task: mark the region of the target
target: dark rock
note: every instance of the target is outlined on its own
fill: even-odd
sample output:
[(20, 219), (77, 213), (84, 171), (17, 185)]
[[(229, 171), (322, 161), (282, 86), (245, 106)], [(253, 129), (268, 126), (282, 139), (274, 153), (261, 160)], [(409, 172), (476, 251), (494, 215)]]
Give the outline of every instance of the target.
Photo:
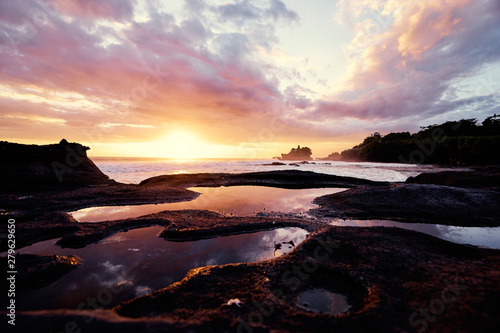
[(273, 162), (269, 164), (264, 164), (264, 166), (279, 166), (286, 165), (285, 163), (279, 162)]
[(109, 184), (113, 182), (103, 173), (97, 167), (87, 156), (86, 151), (90, 149), (77, 143), (69, 143), (64, 139), (58, 144), (44, 145), (40, 146), (11, 143), (4, 141), (0, 142), (0, 153), (2, 157), (0, 161), (0, 183), (3, 191), (13, 191), (39, 189), (73, 188), (83, 186)]
[(378, 219), (388, 219), (400, 221), (431, 223), (465, 226), (500, 226), (500, 192), (482, 189), (461, 188), (439, 185), (413, 184), (401, 184), (397, 185), (374, 187), (360, 187), (317, 198), (313, 202), (321, 206), (311, 212), (318, 216), (323, 216), (343, 218)]
[(292, 148), (288, 154), (281, 154), (281, 156), (280, 160), (309, 160), (313, 159), (311, 157), (312, 153), (311, 149), (307, 147), (302, 147), (301, 149), (300, 145), (296, 148)]
[[(183, 280), (151, 294), (123, 303), (114, 309), (120, 315), (142, 321), (160, 318), (178, 322), (189, 318), (206, 324), (207, 329), (214, 329), (213, 321), (218, 318), (223, 326), (217, 327), (221, 331), (249, 331), (310, 332), (313, 327), (315, 332), (389, 332), (414, 331), (410, 317), (421, 309), (431, 306), (446, 293), (451, 295), (453, 286), (456, 292), (452, 304), (446, 305), (446, 311), (439, 313), (439, 320), (427, 321), (429, 331), (444, 332), (460, 332), (492, 331), (499, 323), (496, 300), (500, 295), (497, 281), (500, 277), (500, 256), (498, 251), (458, 245), (411, 231), (394, 228), (329, 227), (312, 235), (292, 252), (274, 260), (266, 262), (203, 267), (191, 270)], [(335, 316), (310, 312), (295, 306), (299, 293), (312, 289), (324, 289), (345, 295), (352, 307), (348, 313)], [(234, 297), (242, 301), (242, 307), (228, 307), (221, 305)], [(259, 322), (253, 318), (264, 309), (271, 313)]]
[(431, 184), (453, 186), (479, 188), (493, 188), (500, 189), (500, 166), (489, 166), (487, 167), (478, 167), (471, 171), (470, 170), (464, 171), (446, 171), (434, 173), (423, 173), (415, 177), (411, 177), (407, 179), (406, 183), (423, 184)]
[(150, 178), (141, 182), (139, 186), (154, 185), (163, 185), (175, 187), (208, 186), (218, 187), (219, 186), (238, 186), (245, 185), (264, 186), (299, 189), (329, 187), (352, 187), (362, 185), (387, 185), (387, 182), (379, 182), (350, 177), (346, 177), (317, 173), (309, 171), (287, 170), (279, 171), (257, 172), (237, 174), (217, 173), (164, 175)]
[[(172, 239), (182, 240), (274, 228), (280, 226), (298, 226), (314, 232), (290, 253), (275, 259), (261, 262), (202, 267), (191, 270), (184, 279), (152, 293), (123, 303), (113, 310), (84, 311), (72, 309), (47, 310), (16, 313), (16, 329), (27, 332), (34, 326), (40, 331), (64, 331), (68, 322), (74, 322), (82, 331), (103, 332), (236, 332), (240, 331), (265, 332), (307, 332), (314, 328), (314, 332), (388, 332), (415, 331), (409, 319), (422, 308), (427, 309), (444, 296), (453, 296), (449, 285), (460, 285), (459, 294), (434, 321), (427, 321), (428, 331), (461, 332), (493, 331), (499, 325), (497, 300), (500, 296), (498, 281), (500, 277), (500, 251), (455, 244), (416, 232), (394, 228), (327, 227), (314, 220), (243, 217), (228, 217), (212, 212), (187, 210), (183, 211), (167, 211), (138, 218), (98, 223), (74, 223), (69, 216), (54, 214), (37, 220), (20, 223), (19, 233), (36, 229), (44, 224), (76, 224), (79, 230), (64, 236), (60, 243), (81, 247), (123, 230), (152, 225), (163, 225)], [(348, 313), (336, 316), (305, 311), (296, 305), (298, 294), (309, 289), (323, 289), (344, 295), (352, 306)], [(236, 298), (242, 301), (242, 307), (226, 307), (227, 300)], [(273, 311), (261, 321), (253, 318), (263, 311)], [(29, 269), (35, 265), (23, 261), (22, 266)]]
[(46, 212), (63, 211), (71, 211), (91, 207), (128, 205), (168, 203), (192, 200), (199, 196), (199, 193), (182, 188), (174, 188), (162, 185), (146, 185), (142, 186), (131, 184), (125, 184), (115, 183), (110, 185), (82, 187), (64, 191), (39, 191), (35, 192), (31, 191), (27, 196), (22, 195), (23, 200), (17, 195), (0, 193), (0, 207), (7, 210), (16, 212), (18, 214), (29, 217), (37, 216)]

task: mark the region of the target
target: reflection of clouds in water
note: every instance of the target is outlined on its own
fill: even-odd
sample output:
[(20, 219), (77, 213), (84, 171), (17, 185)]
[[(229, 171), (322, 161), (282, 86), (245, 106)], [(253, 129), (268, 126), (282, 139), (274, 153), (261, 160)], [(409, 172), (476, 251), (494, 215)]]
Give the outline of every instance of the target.
[(311, 202), (316, 198), (321, 196), (340, 192), (346, 189), (332, 188), (320, 188), (318, 189), (307, 189), (295, 190), (287, 189), (280, 193), (276, 193), (269, 201), (268, 206), (271, 208), (268, 210), (275, 210), (285, 212), (295, 212), (293, 213), (305, 212), (317, 206)]
[[(74, 254), (81, 256), (85, 261), (82, 267), (50, 285), (43, 292), (51, 298), (60, 307), (75, 307), (88, 295), (95, 298), (100, 288), (122, 287), (123, 291), (113, 295), (113, 301), (109, 306), (115, 306), (120, 302), (149, 292), (148, 288), (155, 290), (162, 288), (182, 279), (189, 269), (210, 265), (222, 265), (232, 263), (263, 261), (275, 258), (273, 240), (276, 239), (276, 243), (293, 240), (296, 246), (300, 244), (294, 240), (296, 236), (307, 235), (306, 231), (290, 228), (286, 231), (278, 229), (185, 242), (172, 242), (156, 237), (157, 233), (164, 227), (147, 227), (113, 235), (113, 239), (122, 241), (104, 245), (109, 239), (104, 242), (93, 244), (81, 249), (63, 249), (51, 243), (44, 251), (63, 255)], [(74, 302), (66, 297), (69, 293), (76, 298)], [(39, 297), (36, 302), (43, 305), (43, 297)], [(289, 248), (287, 243), (284, 247)], [(276, 256), (281, 254), (277, 251)], [(138, 253), (133, 251), (139, 249)]]
[(99, 244), (100, 244), (119, 243), (127, 240), (126, 237), (121, 234), (115, 234), (99, 242)]
[(83, 209), (76, 211), (70, 213), (77, 221), (82, 221), (88, 217), (99, 216), (106, 216), (106, 220), (112, 220), (121, 218), (121, 216), (127, 215), (132, 209), (132, 207), (126, 206), (107, 206), (103, 207), (92, 207)]
[(490, 228), (482, 227), (462, 227), (444, 226), (438, 226), (442, 230), (442, 234), (444, 238), (455, 242), (468, 244), (482, 246), (490, 248), (500, 248), (500, 228), (498, 227)]
[(144, 286), (138, 286), (135, 289), (135, 293), (137, 298), (138, 297), (146, 295), (152, 292), (153, 291), (150, 287)]
[[(217, 244), (213, 243), (213, 247), (205, 248), (200, 247), (195, 252), (195, 247), (190, 246), (189, 250), (185, 248), (185, 253), (189, 253), (188, 257), (183, 258), (184, 261), (191, 260), (191, 267), (197, 267), (212, 265), (217, 265), (229, 263), (244, 262), (251, 262), (267, 260), (291, 251), (294, 247), (288, 244), (283, 243), (293, 241), (296, 246), (300, 244), (308, 234), (305, 230), (297, 228), (290, 228), (284, 229), (280, 229), (222, 237), (216, 239)], [(282, 243), (282, 249), (275, 251), (275, 244)], [(194, 242), (201, 243), (205, 241)]]
[(487, 228), (485, 227), (463, 227), (432, 224), (406, 223), (384, 220), (345, 220), (338, 219), (332, 220), (331, 225), (340, 226), (373, 227), (377, 226), (394, 227), (421, 232), (445, 240), (460, 244), (466, 244), (491, 248), (500, 249), (500, 227)]
[(122, 285), (128, 285), (133, 283), (127, 278), (126, 273), (125, 267), (122, 265), (113, 265), (111, 262), (107, 261), (101, 264), (104, 268), (104, 270), (90, 275), (90, 278), (95, 280), (103, 287), (109, 288), (113, 286)]
[(285, 229), (277, 229), (275, 232), (275, 236), (274, 238), (278, 241), (282, 242), (283, 241), (288, 241), (292, 240), (297, 245), (300, 243), (307, 237), (308, 233), (306, 230), (298, 228), (289, 228)]
[(233, 187), (207, 188), (198, 187), (190, 189), (202, 194), (193, 201), (152, 205), (120, 206), (94, 207), (71, 212), (79, 222), (94, 222), (136, 217), (166, 210), (199, 209), (205, 209), (215, 211), (222, 211), (239, 215), (251, 215), (255, 212), (271, 211), (280, 212), (291, 212), (295, 213), (304, 212), (317, 206), (311, 203), (314, 198), (329, 194), (340, 192), (346, 190), (337, 188), (323, 188), (295, 190), (258, 186), (231, 186)]
[(206, 264), (206, 266), (210, 266), (218, 264), (217, 263), (217, 261), (213, 258), (212, 258), (208, 260)]
[(128, 248), (128, 251), (134, 252), (138, 252), (141, 250), (137, 248)]
[(453, 227), (442, 225), (438, 226), (436, 226), (437, 231), (440, 233), (441, 237), (451, 239), (459, 239), (463, 238), (464, 234), (465, 228)]

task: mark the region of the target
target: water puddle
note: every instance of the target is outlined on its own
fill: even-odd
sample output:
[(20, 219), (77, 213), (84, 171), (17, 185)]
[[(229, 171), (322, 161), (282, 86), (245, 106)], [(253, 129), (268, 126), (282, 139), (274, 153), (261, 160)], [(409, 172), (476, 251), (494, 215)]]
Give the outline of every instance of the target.
[(351, 307), (347, 300), (346, 296), (323, 289), (315, 289), (306, 291), (300, 293), (297, 301), (300, 308), (310, 312), (326, 314), (332, 315), (336, 315), (346, 313)]
[[(62, 308), (92, 308), (95, 301), (100, 307), (111, 308), (123, 301), (137, 297), (165, 287), (183, 278), (189, 269), (211, 265), (220, 265), (232, 263), (255, 262), (271, 259), (289, 252), (294, 248), (289, 241), (298, 246), (306, 237), (308, 232), (299, 228), (286, 228), (186, 242), (170, 242), (156, 236), (164, 227), (155, 226), (121, 232), (107, 238), (98, 243), (89, 245), (81, 249), (63, 249), (54, 244), (55, 240), (45, 241), (17, 250), (21, 254), (56, 255), (75, 255), (85, 260), (83, 264), (57, 281), (38, 290), (34, 290), (18, 297), (16, 303), (17, 308), (21, 310), (32, 310)], [(282, 243), (281, 249), (275, 250), (275, 244)]]
[(242, 216), (250, 216), (260, 212), (269, 212), (304, 213), (317, 206), (311, 202), (317, 197), (342, 191), (346, 189), (332, 188), (302, 189), (298, 190), (256, 186), (232, 186), (230, 187), (197, 187), (188, 189), (201, 193), (199, 197), (192, 201), (175, 203), (142, 205), (93, 207), (70, 212), (79, 222), (96, 222), (137, 217), (167, 210), (179, 210), (190, 209), (209, 210)]
[[(243, 216), (249, 216), (259, 213), (278, 211), (288, 213), (302, 213), (306, 214), (308, 210), (318, 207), (312, 203), (314, 198), (324, 195), (342, 191), (346, 189), (333, 188), (303, 189), (298, 190), (253, 186), (213, 187), (198, 187), (189, 189), (202, 193), (197, 199), (187, 202), (153, 205), (125, 206), (94, 207), (71, 212), (76, 219), (81, 222), (96, 222), (136, 217), (166, 210), (201, 209), (216, 211)], [(376, 226), (397, 227), (416, 231), (434, 236), (442, 239), (461, 244), (467, 244), (489, 248), (500, 249), (500, 227), (462, 227), (442, 225), (411, 223), (403, 223), (385, 220), (348, 220), (344, 221), (339, 219), (332, 222), (331, 225), (369, 227)]]
[(500, 249), (500, 227), (463, 227), (431, 224), (409, 223), (405, 223), (386, 220), (342, 220), (335, 220), (330, 224), (337, 226), (373, 227), (381, 226), (388, 227), (396, 227), (404, 229), (412, 230), (430, 235), (445, 240), (460, 244), (465, 244), (495, 249)]

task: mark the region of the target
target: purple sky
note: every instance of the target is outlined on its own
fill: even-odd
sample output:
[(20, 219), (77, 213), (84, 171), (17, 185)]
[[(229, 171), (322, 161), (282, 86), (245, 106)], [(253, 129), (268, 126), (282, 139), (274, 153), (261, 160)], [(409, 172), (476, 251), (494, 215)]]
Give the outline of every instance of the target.
[(465, 118), (484, 118), (500, 111), (500, 2), (492, 0), (430, 0), (408, 1), (383, 0), (337, 1), (267, 0), (239, 1), (22, 0), (0, 2), (0, 123), (3, 140), (26, 143), (55, 143), (63, 138), (89, 145), (93, 156), (235, 157), (248, 158), (276, 156), (299, 144), (311, 147), (315, 158), (351, 147), (373, 132), (416, 131), (424, 125)]

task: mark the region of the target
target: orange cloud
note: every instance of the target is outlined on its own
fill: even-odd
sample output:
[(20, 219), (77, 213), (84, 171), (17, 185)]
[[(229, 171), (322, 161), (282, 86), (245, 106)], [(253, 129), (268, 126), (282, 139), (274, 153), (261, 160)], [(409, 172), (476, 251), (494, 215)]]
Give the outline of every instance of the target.
[[(302, 86), (300, 68), (280, 68), (287, 63), (280, 60), (278, 28), (291, 23), (303, 22), (301, 17), (282, 1), (256, 2), (242, 1), (221, 5), (208, 1), (187, 0), (179, 12), (169, 12), (154, 2), (141, 9), (141, 19), (135, 21), (137, 6), (135, 1), (26, 0), (27, 2), (0, 2), (0, 28), (5, 34), (0, 36), (0, 128), (4, 137), (17, 141), (25, 140), (57, 142), (63, 137), (88, 144), (155, 141), (175, 128), (187, 128), (215, 144), (235, 146), (252, 143), (259, 147), (303, 144), (300, 138), (307, 138), (314, 142), (331, 141), (339, 137), (360, 137), (374, 131), (393, 130), (412, 130), (422, 121), (468, 108), (474, 111), (464, 117), (473, 117), (478, 109), (491, 110), (499, 98), (496, 94), (459, 97), (450, 100), (443, 98), (443, 94), (453, 95), (455, 89), (449, 82), (472, 76), (485, 66), (498, 63), (500, 24), (498, 20), (500, 8), (497, 1), (481, 2), (469, 0), (375, 1), (340, 1), (342, 22), (353, 29), (354, 38), (344, 49), (350, 67), (345, 82), (327, 96)], [(33, 20), (33, 12), (38, 13), (38, 20)]]

